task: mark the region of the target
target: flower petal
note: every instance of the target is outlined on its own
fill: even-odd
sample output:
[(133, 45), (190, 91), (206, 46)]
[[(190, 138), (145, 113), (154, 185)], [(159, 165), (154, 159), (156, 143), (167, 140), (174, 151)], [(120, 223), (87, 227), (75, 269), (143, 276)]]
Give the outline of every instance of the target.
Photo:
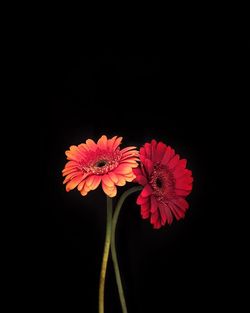
[(75, 177), (67, 183), (66, 188), (66, 190), (67, 192), (74, 189), (84, 178), (83, 174), (78, 175), (77, 177)]
[(123, 174), (127, 174), (131, 172), (131, 167), (125, 164), (126, 165), (120, 164), (114, 171), (114, 173)]
[(90, 187), (91, 190), (95, 190), (99, 185), (102, 179), (101, 180), (101, 176), (96, 175), (95, 174), (94, 179)]
[(161, 142), (160, 141), (157, 145), (156, 153), (156, 157), (155, 158), (156, 162), (160, 162), (162, 159), (165, 153), (166, 149), (167, 148), (165, 144)]
[(106, 195), (110, 197), (114, 197), (117, 193), (117, 189), (115, 185), (114, 184), (112, 188), (111, 188), (105, 184), (103, 180), (102, 181), (102, 186), (103, 190), (106, 194)]
[(153, 139), (151, 142), (151, 158), (152, 162), (156, 162), (156, 152), (157, 144), (156, 140)]
[(168, 146), (166, 149), (165, 153), (161, 161), (162, 166), (163, 165), (167, 165), (170, 160), (171, 160), (175, 153), (174, 149), (172, 149), (172, 148)]
[(138, 205), (141, 205), (146, 202), (150, 200), (149, 199), (148, 197), (143, 198), (145, 197), (141, 197), (143, 196), (140, 194), (137, 199), (136, 202)]
[(177, 220), (178, 220), (184, 217), (185, 214), (173, 203), (169, 202), (168, 205), (168, 206), (171, 210), (171, 211), (174, 215)]
[(153, 190), (149, 184), (147, 184), (143, 189), (141, 193), (142, 198), (143, 197), (147, 197), (153, 193)]
[(101, 149), (106, 150), (107, 148), (107, 139), (106, 135), (102, 135), (104, 136), (101, 136), (97, 143), (98, 147)]
[(173, 169), (179, 162), (180, 158), (178, 154), (177, 154), (169, 161), (168, 166), (169, 169)]
[(145, 159), (144, 164), (144, 166), (149, 176), (152, 174), (154, 168), (153, 163), (151, 160), (147, 159)]
[(133, 172), (136, 176), (139, 175), (143, 175), (141, 169), (142, 168), (135, 168), (134, 167)]
[(63, 182), (63, 184), (67, 183), (69, 181), (80, 174), (79, 173), (78, 171), (75, 171), (71, 173), (66, 176)]
[(86, 144), (89, 149), (95, 152), (97, 148), (97, 146), (95, 142), (91, 139), (87, 139), (89, 140), (86, 140)]
[(102, 176), (102, 180), (104, 184), (110, 188), (113, 188), (114, 187), (114, 183), (110, 177), (110, 176), (106, 174)]
[(111, 180), (116, 184), (118, 182), (118, 178), (116, 174), (113, 172), (109, 172), (108, 174)]
[(149, 197), (151, 198), (151, 208), (150, 209), (151, 213), (157, 212), (156, 211), (158, 207), (158, 204), (154, 196)]
[(130, 147), (127, 147), (121, 150), (120, 152), (123, 154), (128, 151), (136, 149), (138, 147), (132, 146), (128, 146)]
[(173, 216), (170, 209), (166, 204), (160, 203), (159, 206), (159, 208), (162, 220), (161, 223), (163, 225), (165, 225), (166, 221), (167, 221), (169, 225), (172, 224), (173, 220)]
[(114, 142), (112, 149), (114, 152), (116, 150), (119, 145), (120, 145), (123, 138), (124, 137), (118, 137)]
[(147, 142), (144, 146), (145, 150), (145, 154), (146, 158), (151, 159), (151, 145), (148, 143)]
[(150, 201), (148, 201), (146, 202), (141, 205), (141, 215), (143, 219), (145, 219), (149, 217), (150, 213)]
[(145, 176), (141, 175), (137, 175), (135, 179), (135, 181), (139, 183), (140, 185), (145, 186), (147, 184), (147, 180)]

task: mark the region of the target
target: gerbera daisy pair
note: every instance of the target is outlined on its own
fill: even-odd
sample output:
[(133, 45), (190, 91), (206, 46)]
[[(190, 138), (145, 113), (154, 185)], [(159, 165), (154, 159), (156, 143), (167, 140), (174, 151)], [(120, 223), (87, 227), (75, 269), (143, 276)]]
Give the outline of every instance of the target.
[(151, 141), (151, 143), (147, 143), (137, 151), (135, 147), (131, 146), (120, 149), (122, 138), (116, 136), (110, 139), (103, 135), (96, 143), (90, 139), (83, 143), (77, 146), (71, 146), (69, 151), (65, 151), (68, 161), (63, 171), (63, 176), (66, 176), (64, 181), (67, 191), (77, 188), (83, 196), (87, 195), (89, 191), (94, 190), (101, 184), (103, 190), (108, 197), (115, 197), (117, 193), (117, 186), (123, 186), (128, 182), (139, 183), (143, 188), (137, 200), (137, 204), (141, 206), (141, 216), (145, 219), (149, 218), (151, 223), (155, 228), (159, 228), (167, 223), (171, 224), (174, 216), (178, 220), (184, 217), (185, 213), (189, 206), (185, 198), (191, 192), (193, 179), (191, 170), (186, 169), (186, 160), (179, 157), (172, 148), (161, 142)]
[[(118, 262), (116, 253), (115, 232), (119, 213), (122, 205), (127, 196), (134, 192), (141, 191), (137, 199), (137, 204), (141, 206), (141, 216), (145, 219), (149, 218), (154, 228), (159, 228), (167, 223), (171, 224), (174, 216), (177, 220), (183, 218), (188, 207), (188, 203), (185, 199), (192, 189), (192, 172), (186, 168), (186, 160), (179, 157), (172, 148), (161, 142), (151, 141), (151, 143), (147, 143), (137, 151), (135, 146), (131, 146), (120, 149), (122, 138), (116, 136), (110, 139), (103, 135), (96, 143), (91, 139), (77, 146), (71, 146), (66, 153), (68, 161), (63, 170), (64, 182), (67, 192), (77, 187), (83, 197), (87, 195), (89, 191), (94, 190), (101, 184), (103, 190), (107, 197), (107, 224), (99, 287), (99, 313), (104, 313), (104, 293), (105, 279), (110, 247), (111, 245), (112, 256), (120, 300), (123, 313), (127, 313), (126, 303), (122, 286)], [(140, 186), (134, 187), (124, 192), (117, 204), (113, 215), (112, 199), (117, 193), (117, 186), (123, 186), (128, 182), (138, 183)]]

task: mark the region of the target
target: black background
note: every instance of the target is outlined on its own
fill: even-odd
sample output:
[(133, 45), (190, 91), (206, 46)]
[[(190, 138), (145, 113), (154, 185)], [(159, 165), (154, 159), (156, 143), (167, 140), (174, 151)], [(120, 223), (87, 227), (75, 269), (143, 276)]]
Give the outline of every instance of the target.
[[(227, 142), (228, 128), (224, 127), (224, 113), (220, 106), (225, 104), (225, 94), (231, 92), (226, 88), (233, 64), (229, 65), (228, 42), (226, 43), (220, 33), (212, 33), (203, 29), (192, 33), (182, 32), (177, 36), (147, 40), (140, 37), (109, 41), (104, 37), (94, 38), (91, 42), (70, 33), (59, 34), (54, 31), (47, 40), (44, 52), (45, 63), (43, 81), (45, 99), (40, 111), (40, 161), (41, 165), (40, 212), (46, 217), (42, 233), (42, 259), (46, 284), (41, 293), (41, 305), (49, 304), (51, 308), (66, 308), (71, 311), (97, 312), (99, 275), (105, 231), (106, 203), (104, 194), (100, 188), (83, 198), (76, 190), (66, 193), (61, 172), (66, 162), (65, 152), (71, 144), (79, 144), (89, 138), (96, 140), (104, 133), (109, 137), (116, 135), (124, 137), (123, 144), (140, 146), (152, 139), (160, 140), (171, 146), (184, 158), (188, 159), (188, 168), (193, 171), (194, 181), (193, 191), (188, 198), (190, 206), (185, 219), (155, 231), (148, 220), (141, 220), (139, 207), (135, 203), (136, 195), (131, 196), (124, 205), (118, 227), (117, 244), (128, 309), (129, 312), (165, 312), (196, 309), (202, 312), (224, 301), (221, 291), (228, 282), (224, 263), (224, 254), (228, 244), (228, 229), (222, 219), (229, 208), (224, 203), (221, 181), (224, 174), (223, 152)], [(111, 259), (108, 266), (105, 296), (106, 312), (121, 312)], [(119, 188), (119, 194), (128, 187)]]

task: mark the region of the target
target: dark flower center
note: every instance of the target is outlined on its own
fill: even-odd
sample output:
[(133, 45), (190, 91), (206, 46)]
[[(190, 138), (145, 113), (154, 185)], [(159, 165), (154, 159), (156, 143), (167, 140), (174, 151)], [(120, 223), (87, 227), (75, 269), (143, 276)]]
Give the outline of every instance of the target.
[(163, 187), (162, 186), (162, 182), (160, 178), (157, 178), (156, 181), (156, 186), (159, 188)]
[(95, 166), (100, 168), (103, 167), (107, 164), (107, 161), (103, 160), (101, 160), (97, 162)]
[(153, 190), (153, 193), (159, 201), (162, 200), (164, 201), (173, 197), (174, 197), (175, 193), (175, 180), (172, 173), (171, 173), (167, 167), (163, 166), (156, 165), (151, 175), (150, 179), (150, 183)]
[(90, 151), (88, 155), (86, 155), (85, 159), (82, 160), (82, 162), (81, 166), (85, 173), (86, 172), (91, 172), (96, 175), (103, 175), (111, 171), (116, 168), (119, 164), (120, 160), (122, 156), (119, 149), (113, 152), (108, 151), (98, 150), (94, 152)]

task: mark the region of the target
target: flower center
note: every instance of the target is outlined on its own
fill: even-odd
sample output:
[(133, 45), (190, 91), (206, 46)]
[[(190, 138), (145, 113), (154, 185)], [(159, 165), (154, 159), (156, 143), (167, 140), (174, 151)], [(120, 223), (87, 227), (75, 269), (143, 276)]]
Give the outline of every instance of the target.
[(156, 182), (155, 182), (157, 187), (160, 188), (162, 187), (162, 182), (160, 178), (158, 177), (157, 176)]
[(107, 161), (105, 160), (102, 160), (98, 161), (95, 165), (96, 167), (100, 167), (100, 168), (106, 165), (107, 163)]
[(150, 181), (151, 187), (152, 185), (154, 195), (155, 195), (158, 200), (166, 200), (172, 198), (175, 194), (175, 180), (173, 174), (169, 171), (167, 167), (165, 166), (156, 165), (151, 175)]
[(94, 152), (91, 151), (82, 161), (80, 165), (82, 170), (87, 173), (92, 173), (96, 175), (102, 175), (107, 173), (111, 171), (119, 165), (120, 160), (122, 156), (119, 149), (115, 151), (110, 151), (98, 149)]

